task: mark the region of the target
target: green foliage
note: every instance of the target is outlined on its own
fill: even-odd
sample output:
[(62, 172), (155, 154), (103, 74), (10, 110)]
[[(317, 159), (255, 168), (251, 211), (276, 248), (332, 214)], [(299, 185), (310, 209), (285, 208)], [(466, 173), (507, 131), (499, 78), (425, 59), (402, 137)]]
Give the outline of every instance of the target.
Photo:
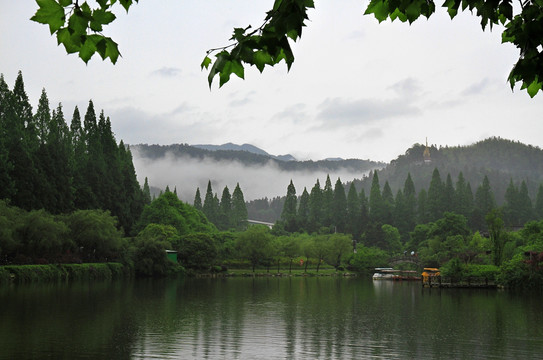
[(271, 257), (272, 248), (271, 247), (271, 236), (269, 233), (269, 229), (265, 226), (255, 225), (249, 227), (246, 231), (239, 233), (237, 237), (236, 247), (241, 257), (246, 259), (251, 263), (253, 272), (254, 272), (256, 265), (260, 264)]
[(145, 229), (138, 234), (133, 243), (134, 249), (133, 259), (136, 275), (151, 277), (162, 277), (174, 274), (182, 270), (181, 266), (170, 261), (167, 256), (166, 250), (172, 250), (172, 243), (168, 241), (176, 238), (175, 227), (153, 224), (149, 224)]
[(217, 256), (217, 250), (214, 242), (212, 238), (209, 234), (201, 233), (191, 234), (182, 237), (181, 243), (178, 252), (178, 258), (180, 262), (186, 269), (209, 270), (214, 263)]
[(500, 272), (496, 279), (500, 284), (509, 288), (518, 289), (543, 289), (543, 272), (539, 271), (534, 271), (526, 261), (524, 255), (525, 254), (517, 254), (510, 260), (504, 262), (500, 268)]
[[(231, 74), (235, 74), (240, 78), (244, 79), (244, 70), (243, 63), (256, 66), (261, 73), (267, 65), (272, 66), (284, 60), (289, 70), (294, 60), (294, 56), (289, 43), (289, 39), (296, 40), (301, 36), (304, 23), (307, 18), (307, 10), (314, 7), (313, 0), (275, 0), (273, 9), (268, 12), (263, 24), (256, 29), (251, 31), (251, 25), (244, 28), (235, 28), (231, 39), (234, 43), (225, 47), (209, 50), (201, 65), (202, 69), (211, 67), (208, 77), (210, 87), (215, 76), (219, 75), (219, 87), (229, 81)], [(216, 53), (214, 61), (209, 57), (212, 53)]]
[(193, 207), (183, 202), (173, 193), (168, 191), (164, 193), (157, 198), (149, 205), (145, 206), (136, 228), (138, 230), (144, 229), (148, 224), (158, 224), (169, 225), (175, 228), (180, 236), (196, 232), (213, 232), (217, 230), (214, 225), (210, 223), (204, 215)]
[(374, 269), (378, 267), (384, 267), (388, 266), (388, 262), (389, 256), (385, 251), (378, 248), (372, 247), (367, 247), (360, 244), (357, 247), (357, 252), (351, 257), (349, 266), (355, 271), (363, 273), (368, 273), (373, 272)]
[[(295, 60), (289, 40), (295, 41), (301, 37), (303, 28), (308, 17), (308, 10), (314, 8), (314, 0), (275, 0), (272, 9), (268, 11), (262, 25), (255, 29), (250, 25), (244, 28), (234, 28), (230, 45), (208, 50), (201, 64), (201, 68), (209, 69), (208, 81), (210, 87), (215, 77), (219, 75), (219, 87), (229, 81), (232, 74), (244, 79), (244, 65), (255, 66), (261, 73), (266, 65), (273, 66), (284, 60), (289, 70)], [(541, 57), (543, 12), (543, 4), (537, 0), (523, 1), (522, 6), (514, 8), (510, 1), (496, 2), (460, 0), (445, 0), (442, 5), (453, 19), (459, 12), (467, 9), (480, 18), (482, 29), (496, 25), (503, 25), (502, 42), (508, 42), (516, 46), (520, 51), (519, 59), (509, 74), (508, 79), (513, 89), (516, 83), (521, 83), (521, 89), (526, 89), (531, 97), (535, 96), (543, 86), (543, 57)], [(83, 2), (68, 0), (36, 0), (38, 9), (31, 20), (48, 25), (52, 35), (56, 34), (58, 45), (63, 44), (67, 53), (77, 53), (86, 64), (96, 52), (104, 59), (109, 58), (114, 65), (120, 55), (117, 43), (103, 34), (104, 28), (117, 18), (112, 9), (117, 1), (96, 1), (97, 6), (92, 9), (87, 1)], [(437, 9), (433, 0), (370, 0), (364, 14), (372, 14), (380, 23), (388, 19), (412, 23), (422, 16), (429, 18)], [(127, 12), (134, 0), (121, 0), (119, 2)]]
[[(65, 0), (36, 0), (39, 7), (37, 11), (31, 20), (48, 25), (52, 35), (56, 34), (58, 45), (62, 44), (65, 48), (67, 53), (78, 53), (80, 57), (86, 64), (96, 52), (104, 59), (109, 58), (114, 65), (120, 55), (117, 43), (110, 38), (102, 35), (103, 27), (114, 21), (116, 17), (111, 10), (112, 7), (116, 1), (96, 1), (99, 7), (92, 9), (86, 1), (80, 4), (79, 1)], [(134, 0), (120, 0), (119, 2), (127, 11)]]
[(112, 259), (117, 258), (122, 247), (122, 234), (117, 228), (117, 220), (108, 211), (98, 210), (79, 210), (67, 216), (63, 219), (70, 229), (70, 237), (76, 245), (84, 261), (107, 261), (107, 259)]

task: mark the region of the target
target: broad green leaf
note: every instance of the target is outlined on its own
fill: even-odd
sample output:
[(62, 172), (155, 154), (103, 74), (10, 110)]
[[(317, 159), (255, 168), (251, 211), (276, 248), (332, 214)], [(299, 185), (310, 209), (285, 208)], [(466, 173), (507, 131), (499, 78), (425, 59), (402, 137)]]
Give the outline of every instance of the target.
[(74, 35), (86, 35), (88, 24), (88, 20), (84, 17), (82, 12), (80, 11), (74, 11), (72, 15), (70, 17), (68, 21), (68, 27)]
[(264, 72), (263, 71), (266, 64), (272, 65), (272, 60), (271, 56), (268, 52), (260, 50), (261, 51), (256, 51), (253, 55), (253, 62), (254, 64), (260, 72)]
[(71, 54), (79, 51), (80, 46), (77, 45), (73, 43), (72, 37), (68, 28), (62, 28), (57, 31), (57, 41), (59, 45), (63, 44), (65, 48), (67, 53)]
[(207, 70), (212, 61), (211, 60), (207, 55), (202, 62), (201, 65), (201, 69), (206, 68)]
[(81, 47), (79, 51), (79, 56), (86, 64), (94, 54), (96, 51), (96, 44), (90, 36), (87, 36), (83, 42)]
[(236, 74), (239, 77), (243, 79), (244, 77), (244, 69), (242, 65), (239, 61), (235, 60), (229, 60), (224, 63), (224, 66), (220, 72), (219, 77), (219, 87), (221, 87), (227, 82), (228, 82), (232, 73)]
[[(132, 0), (119, 0), (121, 4), (125, 9), (128, 13), (128, 11), (133, 2)], [(135, 0), (136, 3), (139, 0)]]
[(366, 15), (369, 14), (374, 14), (375, 18), (380, 22), (386, 20), (390, 13), (388, 8), (384, 1), (382, 0), (371, 0), (371, 1), (366, 10), (364, 14)]
[(65, 15), (64, 8), (60, 4), (53, 0), (36, 0), (39, 8), (35, 14), (31, 19), (36, 22), (49, 25), (51, 34), (52, 34), (59, 29), (65, 24)]
[(116, 19), (116, 17), (112, 12), (103, 10), (101, 9), (96, 9), (95, 11), (94, 9), (92, 16), (94, 20), (104, 25), (110, 24), (112, 22)]
[(527, 91), (530, 97), (533, 98), (542, 88), (542, 86), (543, 84), (536, 79), (527, 86)]
[(284, 0), (275, 0), (273, 7), (274, 12), (275, 11), (279, 10), (279, 8), (281, 5), (283, 1)]
[(71, 0), (59, 0), (59, 4), (64, 7), (66, 7), (72, 4), (74, 2)]
[(120, 53), (118, 49), (118, 44), (111, 39), (112, 38), (104, 37), (104, 39), (106, 43), (106, 57), (109, 57), (112, 63), (114, 64), (117, 62), (118, 58), (120, 55)]
[(227, 60), (228, 60), (229, 54), (227, 51), (222, 51), (216, 55), (216, 59), (212, 67), (208, 76), (208, 82), (211, 89), (212, 82), (215, 75), (221, 72)]

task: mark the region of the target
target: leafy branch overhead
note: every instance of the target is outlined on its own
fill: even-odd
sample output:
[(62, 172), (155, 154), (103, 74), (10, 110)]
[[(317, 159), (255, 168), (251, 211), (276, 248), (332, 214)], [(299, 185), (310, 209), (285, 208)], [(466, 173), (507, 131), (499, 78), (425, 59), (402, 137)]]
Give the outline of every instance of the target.
[[(245, 65), (254, 65), (261, 73), (266, 65), (273, 66), (284, 60), (289, 70), (294, 60), (294, 56), (288, 39), (295, 41), (300, 38), (308, 16), (307, 11), (315, 6), (313, 0), (275, 0), (272, 9), (267, 12), (263, 25), (255, 29), (250, 26), (243, 28), (235, 28), (229, 45), (208, 50), (200, 67), (209, 69), (208, 82), (211, 87), (214, 77), (219, 75), (219, 87), (229, 81), (232, 73), (243, 79)], [(512, 88), (519, 82), (532, 98), (543, 88), (543, 0), (519, 0), (519, 6), (513, 7), (512, 0), (444, 0), (442, 5), (453, 19), (460, 11), (468, 10), (480, 19), (483, 30), (494, 25), (503, 26), (502, 42), (514, 44), (519, 50), (519, 58), (507, 78)], [(103, 27), (113, 22), (116, 18), (111, 9), (117, 2), (127, 11), (136, 0), (95, 0), (99, 7), (91, 8), (86, 1), (81, 3), (71, 0), (36, 0), (39, 7), (32, 20), (49, 25), (51, 34), (56, 34), (58, 44), (63, 44), (68, 53), (77, 53), (86, 63), (97, 51), (103, 59), (109, 58), (114, 64), (120, 55), (117, 44), (110, 38), (102, 35)], [(372, 14), (380, 22), (389, 19), (412, 23), (422, 16), (428, 18), (437, 10), (433, 0), (370, 0), (364, 14)]]
[[(208, 50), (200, 67), (208, 69), (212, 63), (208, 78), (210, 87), (214, 77), (219, 74), (219, 87), (229, 80), (232, 73), (244, 79), (244, 68), (243, 63), (256, 66), (261, 73), (266, 65), (273, 66), (283, 60), (285, 61), (289, 70), (294, 60), (294, 56), (290, 47), (289, 38), (295, 41), (301, 37), (304, 21), (308, 19), (307, 10), (314, 7), (313, 0), (275, 0), (273, 9), (268, 11), (263, 25), (256, 29), (249, 32), (253, 27), (249, 26), (245, 28), (235, 28), (231, 40), (236, 41), (232, 44), (221, 48)], [(214, 62), (209, 57), (212, 53), (216, 53)]]
[[(31, 20), (44, 24), (49, 25), (51, 35), (56, 34), (58, 45), (63, 44), (67, 53), (78, 53), (80, 57), (86, 64), (94, 54), (98, 53), (103, 59), (109, 58), (114, 65), (117, 61), (119, 56), (118, 44), (109, 37), (102, 35), (103, 27), (113, 22), (117, 18), (111, 9), (118, 0), (95, 0), (99, 7), (92, 9), (86, 1), (79, 4), (79, 0), (36, 0), (39, 8)], [(127, 12), (131, 5), (139, 0), (119, 0), (118, 2)]]

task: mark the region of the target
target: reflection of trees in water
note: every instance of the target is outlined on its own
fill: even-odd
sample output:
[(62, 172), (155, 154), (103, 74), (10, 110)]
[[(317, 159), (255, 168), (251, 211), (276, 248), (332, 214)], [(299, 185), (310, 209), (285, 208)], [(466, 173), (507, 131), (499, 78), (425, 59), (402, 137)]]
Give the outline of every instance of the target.
[(0, 358), (37, 358), (51, 355), (55, 358), (76, 359), (91, 355), (95, 358), (136, 359), (152, 357), (193, 359), (235, 358), (239, 359), (268, 358), (303, 359), (307, 358), (338, 359), (365, 358), (535, 358), (543, 344), (543, 330), (537, 326), (543, 319), (538, 296), (518, 296), (493, 290), (422, 289), (420, 283), (372, 282), (361, 278), (251, 278), (164, 280), (139, 280), (131, 283), (113, 282), (22, 286), (0, 289), (0, 307), (2, 314), (0, 325)]

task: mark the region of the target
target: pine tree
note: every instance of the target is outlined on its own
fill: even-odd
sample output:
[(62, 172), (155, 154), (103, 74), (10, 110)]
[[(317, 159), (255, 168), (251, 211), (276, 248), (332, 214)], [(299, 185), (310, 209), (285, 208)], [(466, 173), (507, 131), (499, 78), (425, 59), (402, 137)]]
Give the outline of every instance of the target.
[(13, 134), (8, 134), (8, 121), (13, 117), (11, 109), (11, 97), (12, 95), (7, 84), (4, 79), (3, 74), (0, 74), (0, 199), (9, 199), (15, 193), (15, 186), (10, 175), (13, 169), (13, 165), (9, 160), (9, 153), (8, 142), (9, 136), (13, 136)]
[(208, 182), (206, 194), (204, 199), (203, 208), (202, 207), (203, 212), (210, 222), (214, 223), (214, 225), (217, 221), (217, 211), (215, 205), (214, 197), (211, 182), (209, 179)]
[(247, 226), (247, 222), (248, 216), (247, 210), (243, 194), (238, 182), (232, 196), (232, 223), (237, 230), (245, 230)]
[(300, 231), (308, 230), (307, 229), (309, 222), (309, 217), (310, 209), (309, 204), (310, 200), (310, 196), (305, 186), (300, 198), (296, 222)]
[[(142, 190), (143, 202), (144, 205), (148, 205), (151, 204), (151, 199), (150, 188), (148, 183), (148, 179), (149, 178), (145, 177), (144, 185)], [(200, 203), (200, 208), (201, 206), (201, 201)]]
[(322, 193), (323, 195), (322, 200), (323, 212), (322, 225), (329, 228), (332, 224), (334, 216), (333, 215), (333, 200), (334, 194), (331, 182), (329, 175), (327, 175), (324, 188)]
[(523, 180), (520, 187), (519, 194), (519, 199), (520, 221), (518, 225), (522, 225), (529, 221), (534, 219), (534, 211), (532, 206), (532, 202), (529, 196), (528, 189), (526, 182)]
[[(414, 184), (411, 177), (409, 172), (404, 183), (403, 194), (403, 209), (402, 213), (404, 228), (399, 230), (405, 232), (406, 230), (411, 231), (413, 230), (416, 224), (417, 216), (417, 200), (415, 188)], [(409, 234), (404, 235), (402, 232), (402, 236), (406, 236)], [(405, 241), (405, 237), (403, 238)]]
[(359, 230), (361, 235), (360, 236), (366, 232), (368, 228), (370, 220), (369, 209), (369, 203), (368, 199), (365, 194), (365, 190), (363, 189), (362, 189), (359, 195), (360, 207), (360, 211)]
[(417, 198), (418, 202), (418, 223), (423, 224), (428, 223), (430, 218), (427, 208), (427, 193), (425, 189), (421, 189), (419, 193)]
[(455, 190), (450, 173), (448, 173), (447, 176), (444, 187), (443, 192), (443, 211), (454, 212), (455, 210)]
[(10, 99), (11, 116), (7, 118), (6, 125), (7, 138), (8, 160), (13, 166), (11, 173), (9, 175), (15, 185), (15, 189), (12, 199), (12, 205), (28, 210), (40, 208), (42, 204), (38, 202), (36, 196), (40, 181), (38, 172), (34, 165), (34, 157), (38, 148), (38, 140), (31, 106), (24, 88), (22, 73), (19, 71)]
[(45, 145), (43, 145), (43, 152), (47, 154), (48, 164), (43, 167), (47, 176), (47, 180), (50, 185), (51, 196), (48, 200), (46, 208), (51, 212), (56, 213), (67, 213), (73, 209), (73, 176), (71, 163), (72, 155), (72, 149), (69, 129), (64, 118), (61, 103), (53, 112), (51, 120), (46, 131), (47, 135)]
[(496, 207), (494, 196), (491, 189), (489, 180), (486, 174), (482, 183), (477, 189), (475, 194), (474, 209), (471, 219), (471, 223), (473, 228), (477, 230), (486, 230), (487, 226), (485, 221), (485, 217), (490, 211)]
[(391, 188), (388, 181), (385, 181), (385, 183), (383, 187), (382, 198), (384, 206), (384, 217), (383, 221), (385, 225), (386, 224), (392, 225), (394, 223), (393, 218), (394, 207), (395, 207), (394, 199)]
[(386, 216), (386, 210), (384, 202), (382, 198), (380, 186), (377, 171), (374, 171), (373, 176), (370, 192), (369, 203), (369, 212), (370, 220), (375, 223), (383, 224), (385, 220)]
[(347, 223), (347, 200), (346, 196), (345, 189), (339, 177), (335, 184), (334, 188), (332, 208), (333, 223), (336, 232), (344, 233), (346, 231)]
[(473, 208), (473, 195), (471, 191), (471, 187), (465, 180), (462, 172), (460, 172), (457, 179), (455, 191), (454, 204), (454, 212), (464, 216), (468, 219), (469, 218)]
[(92, 195), (90, 186), (88, 180), (85, 176), (85, 172), (87, 165), (87, 161), (88, 157), (85, 137), (85, 133), (82, 126), (80, 113), (77, 106), (76, 106), (74, 110), (70, 126), (71, 143), (73, 154), (71, 164), (73, 176), (74, 198), (74, 207), (77, 209), (91, 209), (92, 200)]
[(309, 231), (314, 232), (318, 230), (322, 226), (323, 216), (323, 197), (322, 190), (320, 185), (318, 178), (310, 193), (309, 204)]
[(285, 230), (289, 232), (294, 232), (298, 230), (296, 222), (297, 216), (297, 199), (295, 186), (291, 180), (287, 188), (287, 193), (285, 201), (281, 215), (281, 220), (283, 221)]
[(226, 230), (230, 228), (232, 224), (231, 219), (232, 204), (232, 200), (230, 192), (226, 185), (223, 190), (220, 202), (219, 211), (219, 218), (217, 226), (220, 230)]
[(535, 215), (536, 220), (540, 220), (543, 219), (543, 183), (539, 185), (538, 191), (536, 196), (536, 200), (534, 209)]
[(121, 213), (117, 214), (113, 213), (112, 215), (117, 216), (120, 224), (124, 229), (126, 234), (131, 234), (134, 226), (138, 220), (144, 208), (144, 200), (143, 193), (137, 179), (131, 151), (129, 147), (124, 145), (124, 142), (121, 140), (118, 146), (120, 165), (120, 171), (121, 189), (125, 192), (120, 196), (124, 200), (120, 209)]
[(197, 210), (202, 211), (202, 201), (199, 187), (197, 187), (197, 188), (194, 200), (193, 205)]
[(40, 144), (42, 145), (46, 142), (48, 135), (49, 128), (51, 120), (51, 113), (48, 98), (44, 87), (42, 91), (39, 101), (38, 107), (35, 116), (34, 116), (37, 129), (37, 136)]
[[(101, 183), (101, 196), (100, 207), (103, 209), (110, 209), (113, 215), (124, 213), (123, 206), (130, 202), (131, 194), (125, 193), (118, 180), (121, 178), (121, 170), (122, 164), (120, 158), (120, 152), (111, 128), (111, 123), (109, 117), (105, 118), (103, 110), (100, 115), (97, 129), (98, 131), (102, 162), (100, 164), (103, 170), (103, 177)], [(131, 192), (137, 191), (132, 187)], [(135, 186), (132, 182), (130, 185)]]
[(361, 231), (360, 223), (361, 211), (361, 207), (360, 200), (353, 182), (351, 182), (349, 188), (347, 199), (347, 205), (346, 228), (346, 232), (352, 234), (355, 240), (360, 239)]
[(519, 193), (518, 188), (514, 184), (511, 178), (505, 193), (505, 202), (503, 208), (503, 218), (504, 222), (508, 225), (520, 225)]
[(394, 203), (393, 224), (398, 230), (401, 236), (401, 240), (405, 243), (408, 239), (408, 233), (414, 228), (410, 228), (408, 222), (406, 200), (401, 189), (399, 189), (396, 194)]
[(434, 221), (442, 217), (445, 209), (444, 202), (444, 185), (441, 179), (440, 174), (436, 167), (433, 172), (427, 194), (427, 207), (426, 207), (429, 218), (427, 219), (430, 221)]

